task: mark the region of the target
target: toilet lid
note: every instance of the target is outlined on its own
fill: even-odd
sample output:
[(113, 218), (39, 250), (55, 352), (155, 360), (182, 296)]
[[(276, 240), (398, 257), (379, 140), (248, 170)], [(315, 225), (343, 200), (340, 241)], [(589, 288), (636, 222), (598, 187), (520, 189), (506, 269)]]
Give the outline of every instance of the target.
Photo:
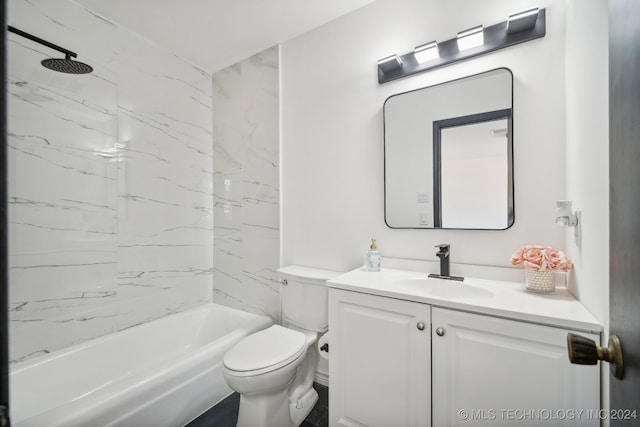
[(239, 342), (229, 351), (225, 354), (223, 363), (225, 367), (233, 371), (242, 372), (261, 370), (268, 368), (276, 369), (286, 365), (296, 359), (304, 352), (306, 345), (306, 338), (303, 333), (282, 327), (274, 325), (266, 329), (247, 336)]

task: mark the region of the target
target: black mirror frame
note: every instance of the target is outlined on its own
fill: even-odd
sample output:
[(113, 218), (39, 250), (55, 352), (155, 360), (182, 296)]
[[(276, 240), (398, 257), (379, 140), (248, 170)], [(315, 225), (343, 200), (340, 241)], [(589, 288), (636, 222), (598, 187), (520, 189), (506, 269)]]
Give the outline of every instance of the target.
[(384, 119), (385, 115), (384, 111), (388, 100), (399, 95), (400, 95), (437, 86), (453, 83), (465, 79), (500, 70), (506, 71), (510, 74), (511, 86), (511, 113), (510, 130), (511, 138), (509, 146), (509, 170), (508, 183), (509, 197), (511, 201), (508, 216), (508, 226), (504, 229), (499, 229), (457, 228), (425, 227), (402, 227), (390, 225), (387, 220), (387, 183), (386, 148), (386, 136), (383, 139), (383, 188), (384, 194), (383, 201), (384, 205), (383, 208), (384, 222), (387, 227), (393, 229), (437, 230), (463, 230), (486, 231), (503, 231), (509, 229), (515, 222), (515, 199), (514, 164), (514, 157), (513, 153), (514, 147), (514, 115), (513, 111), (514, 101), (514, 80), (513, 73), (509, 67), (499, 67), (478, 73), (439, 83), (431, 86), (423, 87), (400, 93), (394, 94), (388, 97), (383, 104), (383, 135), (386, 135), (386, 125)]

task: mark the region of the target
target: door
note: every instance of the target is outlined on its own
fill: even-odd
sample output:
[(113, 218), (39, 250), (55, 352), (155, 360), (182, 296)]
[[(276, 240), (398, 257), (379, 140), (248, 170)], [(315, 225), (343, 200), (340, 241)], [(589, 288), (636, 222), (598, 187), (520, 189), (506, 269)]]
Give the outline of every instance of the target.
[(329, 387), (331, 391), (329, 398), (329, 426), (358, 426), (381, 427), (397, 426), (410, 427), (427, 427), (431, 424), (430, 337), (430, 305), (341, 290), (329, 289), (329, 328), (331, 335)]
[[(636, 0), (609, 0), (609, 101), (610, 201), (610, 334), (619, 336), (621, 340), (625, 366), (625, 373), (622, 381), (611, 377), (610, 392), (610, 408), (615, 411), (610, 415), (622, 415), (621, 419), (611, 416), (611, 426), (636, 425), (640, 422), (640, 264), (637, 259), (640, 249), (640, 29), (640, 2)], [(625, 416), (624, 410), (637, 411), (636, 420)]]
[[(433, 307), (432, 312), (432, 410), (433, 426), (540, 426), (599, 426), (599, 419), (578, 416), (585, 413), (597, 413), (600, 406), (600, 372), (597, 366), (571, 365), (566, 355), (566, 336), (569, 331), (565, 329)], [(599, 334), (580, 332), (581, 335), (599, 341)]]
[(2, 77), (1, 88), (3, 99), (0, 108), (0, 121), (2, 140), (0, 144), (0, 200), (3, 204), (0, 208), (0, 332), (0, 427), (4, 427), (9, 424), (8, 417), (9, 412), (8, 407), (9, 403), (8, 360), (8, 283), (7, 262), (8, 256), (7, 247), (8, 243), (7, 232), (7, 180), (6, 155), (7, 145), (6, 116), (6, 28), (6, 2), (2, 1), (0, 8), (0, 23), (2, 30), (2, 40), (0, 44), (1, 70)]

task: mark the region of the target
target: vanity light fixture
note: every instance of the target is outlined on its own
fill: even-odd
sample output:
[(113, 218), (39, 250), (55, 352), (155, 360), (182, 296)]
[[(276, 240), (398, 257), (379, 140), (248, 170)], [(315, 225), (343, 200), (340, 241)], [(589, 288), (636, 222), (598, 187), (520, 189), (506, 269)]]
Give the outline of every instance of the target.
[(507, 29), (507, 34), (512, 34), (518, 32), (527, 30), (531, 30), (535, 25), (538, 18), (539, 10), (539, 6), (519, 12), (515, 13), (509, 16), (508, 20)]
[(417, 62), (420, 64), (437, 59), (440, 57), (438, 45), (436, 41), (432, 41), (432, 42), (415, 47), (414, 52), (414, 56)]
[(536, 7), (509, 15), (508, 20), (486, 27), (480, 25), (458, 33), (456, 37), (445, 41), (428, 43), (417, 47), (411, 52), (401, 55), (394, 54), (378, 60), (378, 79), (379, 85), (399, 78), (405, 77), (464, 60), (518, 44), (544, 37), (546, 33), (546, 10)]
[(395, 54), (382, 58), (378, 60), (378, 67), (383, 73), (387, 73), (392, 72), (402, 67), (402, 61), (397, 54)]
[(457, 36), (457, 41), (458, 49), (462, 51), (470, 49), (484, 45), (484, 35), (483, 26), (481, 25), (458, 33)]
[(577, 246), (581, 246), (581, 212), (579, 211), (572, 212), (572, 202), (567, 200), (560, 200), (556, 202), (556, 217), (555, 221), (558, 226), (565, 227), (575, 227), (574, 232), (575, 241)]

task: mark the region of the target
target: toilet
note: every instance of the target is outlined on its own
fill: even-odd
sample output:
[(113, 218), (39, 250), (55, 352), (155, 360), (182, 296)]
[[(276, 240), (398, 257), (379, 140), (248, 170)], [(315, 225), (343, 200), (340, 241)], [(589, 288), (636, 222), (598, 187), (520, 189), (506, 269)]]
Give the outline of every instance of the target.
[(240, 400), (237, 427), (297, 427), (302, 423), (318, 400), (318, 395), (313, 386), (318, 359), (316, 344), (319, 336), (328, 331), (328, 294), (325, 282), (341, 273), (299, 266), (289, 266), (278, 270), (281, 281), (281, 309), (283, 326), (275, 325), (245, 337), (226, 353), (223, 360), (224, 377), (229, 387), (240, 394)]

